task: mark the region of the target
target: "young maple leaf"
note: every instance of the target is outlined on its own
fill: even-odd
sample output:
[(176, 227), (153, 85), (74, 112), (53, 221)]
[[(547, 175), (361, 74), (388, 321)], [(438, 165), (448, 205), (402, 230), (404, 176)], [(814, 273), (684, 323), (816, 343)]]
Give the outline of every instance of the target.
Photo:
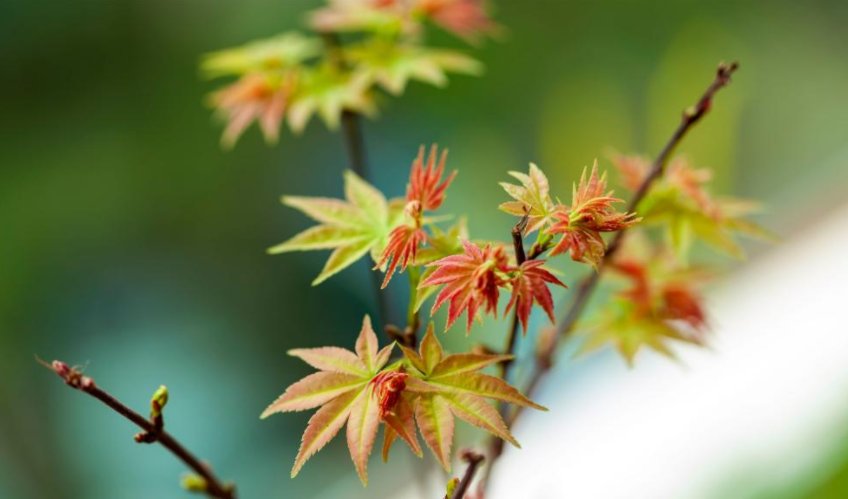
[[(438, 152), (438, 146), (434, 144), (431, 148), (425, 164), (425, 146), (420, 146), (418, 155), (412, 164), (406, 195), (408, 203), (417, 203), (421, 211), (430, 211), (438, 209), (444, 201), (446, 190), (458, 172), (454, 170), (446, 179), (442, 180), (448, 151), (443, 149), (441, 156)], [(436, 162), (438, 156), (438, 167)]]
[(212, 94), (211, 101), (227, 122), (220, 142), (226, 148), (232, 148), (242, 134), (253, 121), (257, 121), (267, 143), (274, 143), (278, 140), (280, 125), (295, 87), (293, 78), (275, 79), (259, 73), (252, 73), (244, 76), (234, 83)]
[(585, 169), (579, 183), (573, 187), (572, 203), (570, 206), (559, 206), (553, 215), (556, 220), (547, 231), (551, 236), (562, 235), (561, 239), (557, 242), (551, 251), (551, 256), (569, 251), (573, 260), (585, 262), (597, 267), (603, 257), (606, 248), (601, 233), (617, 231), (631, 226), (640, 220), (633, 214), (617, 212), (612, 205), (622, 200), (612, 197), (612, 192), (606, 192), (607, 187), (606, 174), (599, 175), (596, 160), (588, 177)]
[(520, 217), (528, 216), (528, 222), (525, 231), (529, 234), (546, 226), (554, 213), (555, 207), (549, 193), (550, 189), (548, 180), (544, 173), (535, 164), (530, 163), (528, 174), (514, 171), (507, 172), (522, 184), (516, 185), (505, 182), (500, 183), (504, 190), (515, 200), (503, 203), (498, 207), (501, 211)]
[(439, 293), (431, 310), (431, 316), (445, 303), (450, 302), (446, 329), (449, 329), (464, 311), (467, 315), (466, 330), (470, 333), (471, 325), (479, 309), (483, 307), (484, 312), (495, 315), (499, 296), (499, 287), (506, 285), (505, 273), (509, 270), (507, 257), (502, 246), (480, 248), (475, 244), (468, 241), (463, 241), (463, 253), (446, 257), (427, 265), (436, 269), (419, 284), (419, 289), (431, 286), (444, 285)]
[(667, 343), (673, 340), (700, 346), (705, 345), (707, 325), (706, 317), (700, 296), (695, 288), (704, 278), (704, 273), (696, 268), (685, 269), (668, 253), (651, 248), (646, 239), (630, 234), (621, 252), (610, 265), (610, 269), (630, 283), (610, 304), (600, 325), (595, 328), (584, 350), (591, 350), (608, 342), (613, 344), (630, 365), (641, 347), (646, 346), (668, 357), (675, 357)]
[(392, 232), (380, 260), (375, 268), (383, 267), (390, 261), (381, 288), (387, 287), (396, 268), (400, 265), (400, 271), (405, 270), (410, 262), (415, 262), (419, 247), (427, 241), (427, 233), (421, 228), (423, 212), (438, 209), (444, 200), (446, 190), (456, 175), (455, 171), (442, 181), (447, 153), (445, 149), (436, 168), (436, 159), (438, 152), (437, 146), (433, 144), (425, 168), (424, 163), (424, 147), (420, 147), (418, 157), (413, 161), (407, 191), (406, 214), (411, 223), (398, 226)]
[(320, 407), (308, 422), (291, 474), (293, 479), (308, 459), (323, 448), (347, 424), (347, 444), (357, 472), (363, 485), (367, 484), (367, 463), (381, 422), (406, 441), (417, 455), (422, 455), (414, 429), (409, 405), (399, 397), (405, 386), (406, 374), (398, 371), (381, 371), (389, 359), (394, 344), (378, 349), (378, 340), (366, 315), (353, 352), (337, 347), (329, 347), (289, 350), (289, 354), (299, 358), (319, 370), (288, 387), (261, 415), (262, 419), (279, 412), (300, 411)]
[(283, 71), (298, 67), (302, 63), (320, 54), (321, 50), (321, 42), (319, 38), (305, 37), (298, 33), (292, 31), (266, 39), (251, 42), (241, 46), (214, 52), (205, 55), (201, 63), (201, 69), (208, 77), (213, 78), (221, 76), (240, 76), (251, 73), (260, 72), (271, 73), (277, 71)]
[(399, 32), (404, 33), (412, 33), (420, 30), (419, 24), (412, 16), (412, 6), (407, 0), (329, 0), (328, 5), (313, 12), (310, 16), (310, 25), (319, 32), (365, 31), (391, 33)]
[(540, 305), (547, 315), (552, 323), (555, 323), (553, 298), (547, 284), (552, 284), (567, 287), (549, 271), (543, 268), (545, 260), (528, 260), (515, 269), (515, 274), (510, 283), (512, 287), (512, 295), (506, 309), (507, 314), (514, 306), (526, 335), (529, 318), (534, 301)]
[(446, 30), (470, 42), (476, 42), (483, 35), (497, 31), (497, 26), (490, 18), (485, 8), (483, 0), (418, 0), (418, 7), (437, 24)]
[(450, 471), (450, 454), (454, 432), (454, 416), (461, 419), (519, 447), (518, 443), (512, 435), (496, 409), (485, 400), (492, 399), (512, 404), (543, 410), (548, 410), (532, 401), (501, 379), (477, 372), (484, 368), (512, 357), (503, 355), (465, 354), (445, 355), (431, 323), (417, 351), (401, 346), (405, 358), (410, 366), (405, 390), (417, 395), (413, 400), (416, 423), (427, 445), (445, 470)]
[(370, 117), (376, 113), (376, 107), (370, 89), (369, 77), (361, 72), (349, 72), (340, 70), (328, 61), (314, 69), (302, 69), (297, 90), (294, 96), (288, 114), (288, 124), (295, 133), (301, 133), (316, 112), (331, 130), (338, 128), (343, 110), (357, 111)]
[(387, 201), (383, 194), (351, 171), (346, 171), (344, 178), (346, 200), (288, 196), (281, 198), (284, 204), (300, 210), (321, 224), (297, 234), (287, 241), (268, 250), (271, 255), (294, 251), (334, 249), (321, 272), (312, 284), (316, 285), (349, 266), (370, 251), (373, 260), (378, 263), (382, 250), (386, 245), (389, 234), (403, 219), (402, 199)]
[(401, 95), (405, 90), (409, 82), (414, 80), (440, 87), (446, 86), (448, 82), (447, 73), (453, 73), (478, 76), (484, 71), (480, 62), (460, 52), (442, 49), (433, 49), (412, 44), (401, 44), (381, 39), (371, 39), (345, 50), (348, 60), (356, 66), (357, 71), (362, 72), (372, 81), (393, 95)]
[(415, 261), (419, 247), (427, 241), (427, 233), (422, 229), (418, 227), (403, 224), (398, 226), (390, 233), (388, 242), (375, 268), (383, 268), (388, 263), (384, 279), (380, 289), (384, 289), (389, 283), (397, 267), (400, 265), (401, 272), (407, 268), (408, 264)]
[[(759, 210), (759, 205), (748, 201), (729, 198), (715, 198), (709, 194), (708, 185), (712, 178), (712, 172), (708, 169), (693, 168), (684, 157), (676, 157), (668, 165), (664, 176), (660, 178), (637, 208), (646, 225), (663, 225), (668, 240), (680, 260), (685, 261), (695, 236), (716, 250), (738, 258), (744, 257), (744, 252), (732, 236), (738, 234), (765, 240), (775, 240), (775, 235), (742, 217)], [(622, 178), (622, 184), (634, 192), (644, 180), (650, 169), (650, 162), (643, 157), (616, 155), (612, 159)]]

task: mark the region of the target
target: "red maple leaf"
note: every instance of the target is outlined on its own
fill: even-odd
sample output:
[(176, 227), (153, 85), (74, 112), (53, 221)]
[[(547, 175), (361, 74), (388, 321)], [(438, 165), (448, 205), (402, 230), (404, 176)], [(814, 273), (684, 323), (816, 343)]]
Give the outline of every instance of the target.
[(514, 306), (525, 333), (528, 326), (528, 322), (534, 301), (539, 304), (549, 317), (552, 323), (555, 322), (552, 295), (547, 285), (552, 284), (567, 287), (549, 271), (543, 268), (545, 260), (529, 260), (521, 264), (516, 270), (515, 275), (511, 281), (512, 289), (512, 295), (507, 307), (507, 313)]
[(425, 231), (419, 227), (405, 225), (401, 225), (393, 229), (390, 234), (388, 242), (380, 260), (375, 267), (375, 269), (383, 267), (390, 259), (390, 262), (383, 281), (381, 287), (384, 288), (388, 285), (398, 265), (400, 265), (401, 271), (405, 270), (410, 262), (414, 262), (417, 255), (418, 249), (427, 239), (427, 235)]
[[(431, 148), (425, 164), (425, 146), (420, 147), (418, 155), (412, 164), (409, 182), (407, 186), (407, 202), (412, 203), (417, 203), (417, 207), (410, 209), (410, 211), (430, 211), (438, 209), (444, 200), (446, 190), (456, 175), (457, 171), (453, 172), (442, 182), (448, 151), (444, 149), (439, 157), (438, 152), (438, 146), (434, 144)], [(438, 165), (435, 163), (438, 156)]]
[(212, 95), (212, 101), (214, 105), (228, 122), (221, 140), (225, 147), (230, 147), (234, 146), (239, 137), (253, 121), (257, 121), (267, 142), (274, 143), (278, 139), (281, 120), (285, 113), (292, 94), (294, 90), (293, 80), (289, 79), (276, 86), (271, 85), (268, 78), (264, 75), (256, 73), (244, 75), (241, 79)]
[(578, 185), (574, 187), (571, 206), (559, 206), (553, 215), (555, 221), (548, 230), (548, 234), (562, 236), (551, 252), (551, 256), (569, 251), (573, 260), (586, 262), (595, 266), (599, 264), (605, 252), (605, 244), (600, 232), (614, 232), (630, 226), (638, 221), (634, 214), (617, 212), (612, 205), (622, 201), (612, 196), (612, 192), (606, 192), (607, 186), (606, 175), (599, 175), (596, 161), (588, 178), (585, 169)]
[(436, 261), (427, 266), (436, 267), (432, 274), (422, 281), (418, 288), (439, 285), (445, 285), (439, 293), (431, 310), (431, 316), (446, 302), (450, 302), (446, 329), (451, 327), (456, 320), (463, 312), (467, 312), (467, 331), (471, 330), (471, 325), (481, 306), (485, 312), (495, 315), (499, 296), (499, 287), (507, 285), (505, 274), (509, 270), (507, 257), (502, 246), (493, 247), (488, 244), (484, 249), (468, 241), (463, 241), (464, 253), (449, 256)]

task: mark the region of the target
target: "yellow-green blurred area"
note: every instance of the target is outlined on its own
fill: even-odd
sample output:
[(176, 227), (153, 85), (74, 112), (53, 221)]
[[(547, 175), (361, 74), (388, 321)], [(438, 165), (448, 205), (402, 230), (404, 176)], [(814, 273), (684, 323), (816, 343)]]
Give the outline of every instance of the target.
[[(265, 250), (310, 224), (302, 215), (279, 204), (280, 194), (341, 196), (341, 174), (347, 164), (342, 138), (315, 121), (300, 138), (286, 131), (277, 147), (267, 147), (253, 127), (229, 153), (219, 147), (220, 126), (204, 103), (215, 84), (202, 80), (197, 67), (201, 54), (301, 27), (305, 12), (320, 5), (318, 0), (86, 0), (58, 2), (7, 0), (0, 7), (0, 388), (0, 498), (113, 498), (187, 497), (177, 484), (184, 466), (157, 446), (135, 445), (131, 425), (85, 395), (73, 392), (34, 361), (34, 355), (80, 364), (101, 385), (143, 413), (155, 388), (166, 383), (172, 396), (165, 412), (166, 427), (239, 487), (242, 497), (388, 497), (422, 467), (405, 449), (397, 448), (389, 466), (372, 457), (369, 490), (361, 489), (340, 437), (309, 462), (294, 481), (288, 475), (308, 413), (258, 419), (264, 406), (311, 369), (285, 353), (290, 348), (335, 344), (351, 348), (363, 314), (377, 312), (367, 264), (360, 263), (315, 288), (308, 286), (327, 257), (322, 253), (267, 256)], [(446, 90), (413, 84), (401, 99), (385, 98), (379, 118), (364, 127), (373, 182), (389, 196), (403, 195), (409, 165), (420, 145), (435, 142), (450, 149), (449, 167), (460, 170), (443, 211), (468, 215), (472, 237), (506, 240), (513, 220), (496, 209), (507, 198), (497, 183), (534, 161), (550, 176), (553, 193), (567, 200), (573, 179), (596, 158), (608, 169), (610, 151), (656, 154), (679, 121), (680, 114), (707, 86), (719, 61), (738, 59), (742, 68), (680, 150), (697, 165), (716, 169), (715, 192), (762, 200), (769, 209), (757, 220), (790, 241), (848, 198), (848, 3), (841, 1), (645, 1), (505, 0), (495, 2), (497, 20), (506, 28), (504, 36), (473, 51), (488, 68), (483, 78), (455, 77)], [(772, 487), (768, 467), (752, 461), (699, 497), (791, 498), (848, 497), (848, 442), (818, 456), (821, 464), (789, 486)], [(457, 327), (445, 339), (457, 349), (480, 341), (499, 346), (506, 324), (489, 320), (466, 341)], [(392, 321), (403, 321), (405, 278), (391, 285)], [(447, 35), (434, 34), (433, 45), (463, 46)], [(565, 280), (574, 287), (579, 270), (568, 265)], [(480, 435), (464, 427), (460, 436), (467, 443)], [(833, 442), (846, 442), (844, 432), (833, 429)], [(591, 388), (593, 377), (568, 380)], [(751, 244), (752, 260), (768, 248)]]

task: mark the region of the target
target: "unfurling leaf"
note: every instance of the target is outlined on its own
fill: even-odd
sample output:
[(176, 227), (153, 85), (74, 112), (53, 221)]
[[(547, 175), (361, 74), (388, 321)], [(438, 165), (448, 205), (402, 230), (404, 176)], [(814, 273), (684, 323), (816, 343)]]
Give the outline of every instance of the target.
[(622, 200), (612, 197), (612, 192), (607, 192), (606, 174), (599, 175), (596, 160), (590, 174), (584, 170), (579, 183), (573, 187), (572, 202), (570, 206), (558, 206), (553, 216), (556, 220), (547, 231), (551, 236), (562, 236), (551, 251), (551, 256), (570, 251), (572, 259), (597, 266), (603, 257), (606, 248), (601, 233), (618, 231), (631, 226), (640, 220), (634, 214), (617, 212), (612, 205)]
[(305, 251), (323, 249), (330, 249), (334, 250), (318, 277), (313, 282), (313, 286), (318, 284), (352, 264), (370, 251), (375, 263), (386, 244), (389, 234), (402, 220), (402, 200), (394, 200), (387, 202), (383, 194), (352, 172), (347, 170), (344, 177), (346, 200), (287, 196), (282, 198), (283, 203), (301, 211), (321, 224), (306, 230), (287, 241), (268, 250), (269, 254), (275, 254), (294, 251)]

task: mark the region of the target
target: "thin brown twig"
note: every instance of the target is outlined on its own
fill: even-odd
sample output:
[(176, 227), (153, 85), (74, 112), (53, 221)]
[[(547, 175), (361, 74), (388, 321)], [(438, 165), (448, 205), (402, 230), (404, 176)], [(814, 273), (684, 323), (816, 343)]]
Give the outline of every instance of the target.
[[(121, 402), (111, 394), (97, 386), (91, 377), (83, 375), (81, 371), (55, 359), (52, 363), (40, 362), (60, 376), (68, 386), (85, 393), (97, 399), (144, 431), (136, 436), (136, 441), (147, 443), (158, 442), (183, 462), (203, 479), (204, 493), (210, 497), (221, 499), (236, 499), (235, 485), (223, 483), (213, 472), (209, 466), (202, 462), (189, 451), (162, 427), (159, 422), (150, 421)], [(141, 440), (138, 435), (145, 435)]]
[[(627, 208), (628, 213), (634, 212), (656, 181), (664, 174), (666, 164), (674, 151), (694, 125), (698, 123), (710, 110), (715, 94), (729, 83), (733, 74), (739, 67), (737, 61), (729, 64), (720, 63), (713, 81), (704, 92), (696, 104), (684, 111), (679, 125), (652, 164), (651, 169), (634, 194)], [(626, 232), (626, 228), (616, 233), (609, 245), (602, 261), (595, 272), (588, 275), (579, 285), (574, 299), (562, 320), (558, 322), (554, 339), (567, 337), (576, 325), (595, 289), (605, 268), (620, 248)], [(546, 373), (553, 366), (552, 355), (558, 341), (550, 341), (548, 347), (539, 350), (524, 394), (529, 397), (535, 390)], [(489, 464), (481, 481), (480, 490), (484, 491), (497, 457), (502, 453), (503, 445), (499, 439), (492, 439), (490, 443)], [(508, 426), (512, 426), (522, 412), (522, 407), (517, 407), (507, 421)]]
[(461, 459), (468, 463), (465, 473), (451, 495), (451, 499), (463, 499), (472, 482), (477, 471), (480, 465), (485, 459), (483, 455), (475, 452), (466, 450), (462, 454)]

